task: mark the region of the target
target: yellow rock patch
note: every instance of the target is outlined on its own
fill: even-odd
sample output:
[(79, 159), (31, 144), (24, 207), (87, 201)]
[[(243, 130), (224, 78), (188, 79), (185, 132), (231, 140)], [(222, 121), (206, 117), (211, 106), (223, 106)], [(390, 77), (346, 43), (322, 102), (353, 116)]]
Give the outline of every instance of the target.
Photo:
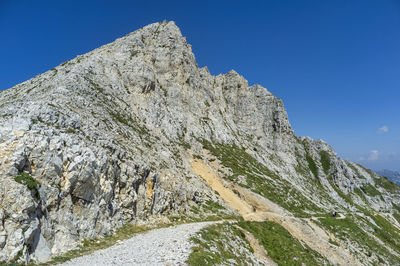
[(154, 191), (153, 188), (153, 183), (151, 179), (147, 179), (146, 182), (147, 187), (146, 192), (147, 199), (148, 197), (149, 199), (152, 195)]

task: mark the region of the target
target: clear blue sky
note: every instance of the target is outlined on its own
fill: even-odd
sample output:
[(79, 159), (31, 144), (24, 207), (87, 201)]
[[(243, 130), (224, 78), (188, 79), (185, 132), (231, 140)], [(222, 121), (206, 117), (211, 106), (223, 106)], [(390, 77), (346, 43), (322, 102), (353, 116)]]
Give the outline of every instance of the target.
[(290, 121), (297, 135), (309, 136), (323, 139), (333, 146), (341, 157), (361, 163), (373, 169), (388, 168), (400, 171), (400, 0), (370, 0), (260, 1), (124, 1), (112, 0), (80, 1), (0, 0), (0, 89), (7, 89), (78, 55), (89, 51), (150, 23), (165, 20), (174, 20), (192, 45), (199, 66), (208, 66), (212, 74), (226, 73), (233, 68), (248, 79), (251, 84), (260, 83), (283, 100), (288, 111)]

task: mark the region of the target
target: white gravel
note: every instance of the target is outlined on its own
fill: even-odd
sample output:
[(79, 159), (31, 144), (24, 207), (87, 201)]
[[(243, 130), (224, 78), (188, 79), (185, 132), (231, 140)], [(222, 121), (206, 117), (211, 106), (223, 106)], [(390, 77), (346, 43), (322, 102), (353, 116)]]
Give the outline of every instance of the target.
[(203, 222), (199, 223), (184, 224), (167, 228), (155, 229), (135, 236), (129, 239), (120, 242), (108, 248), (97, 251), (91, 254), (70, 260), (62, 265), (148, 265), (184, 265), (189, 255), (193, 244), (189, 241), (190, 237), (203, 228), (216, 222)]

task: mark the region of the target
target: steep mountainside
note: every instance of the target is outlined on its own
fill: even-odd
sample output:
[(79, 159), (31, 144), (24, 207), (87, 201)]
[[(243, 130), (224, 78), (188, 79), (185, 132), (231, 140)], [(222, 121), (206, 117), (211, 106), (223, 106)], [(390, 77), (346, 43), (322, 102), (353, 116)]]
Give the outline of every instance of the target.
[[(27, 260), (46, 261), (52, 256), (76, 247), (79, 241), (112, 233), (117, 228), (129, 222), (177, 216), (200, 220), (212, 215), (222, 217), (240, 214), (248, 221), (270, 220), (280, 224), (296, 239), (320, 254), (325, 261), (344, 264), (336, 254), (343, 254), (324, 250), (318, 247), (339, 248), (355, 257), (348, 261), (365, 264), (384, 263), (391, 265), (400, 263), (400, 187), (358, 164), (339, 159), (333, 149), (324, 141), (295, 136), (281, 100), (259, 85), (249, 86), (246, 80), (234, 71), (213, 77), (206, 68), (198, 68), (190, 46), (172, 21), (149, 25), (109, 44), (76, 58), (32, 79), (0, 93), (0, 261)], [(320, 229), (328, 238), (315, 238), (312, 234)], [(341, 220), (329, 216), (332, 209), (341, 214)], [(312, 227), (302, 227), (305, 222)]]
[(377, 171), (378, 174), (388, 178), (389, 179), (395, 183), (399, 185), (400, 185), (400, 172), (396, 171), (393, 171), (385, 169), (383, 170)]

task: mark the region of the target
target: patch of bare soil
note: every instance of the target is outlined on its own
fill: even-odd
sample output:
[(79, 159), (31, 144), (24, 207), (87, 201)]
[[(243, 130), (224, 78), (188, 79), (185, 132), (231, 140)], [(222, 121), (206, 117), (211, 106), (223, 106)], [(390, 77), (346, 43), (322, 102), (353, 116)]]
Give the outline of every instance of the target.
[[(298, 218), (293, 216), (287, 211), (278, 205), (263, 197), (251, 191), (231, 182), (222, 179), (219, 175), (217, 170), (220, 166), (214, 161), (212, 165), (206, 163), (202, 160), (198, 159), (193, 159), (191, 166), (193, 171), (207, 182), (211, 188), (219, 194), (233, 210), (237, 211), (246, 221), (272, 221), (277, 223), (284, 227), (291, 235), (322, 255), (328, 259), (331, 263), (339, 265), (362, 265), (345, 247), (343, 243), (332, 234), (326, 231), (308, 218)], [(340, 246), (330, 244), (330, 239), (340, 244)], [(208, 156), (207, 151), (204, 155)]]

